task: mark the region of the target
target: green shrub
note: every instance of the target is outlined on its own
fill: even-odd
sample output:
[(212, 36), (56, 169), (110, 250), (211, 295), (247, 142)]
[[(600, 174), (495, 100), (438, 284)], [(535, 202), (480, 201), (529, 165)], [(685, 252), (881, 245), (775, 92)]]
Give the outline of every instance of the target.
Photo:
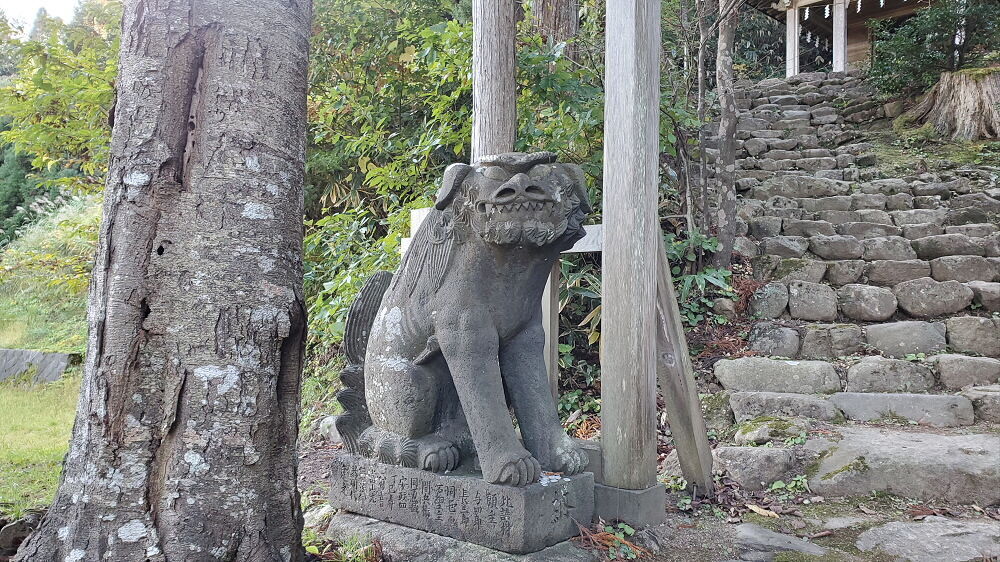
[(980, 65), (997, 56), (997, 47), (1000, 43), (1000, 4), (993, 0), (942, 0), (929, 7), (919, 10), (916, 15), (901, 23), (894, 20), (870, 20), (874, 37), (870, 79), (883, 96), (888, 97), (920, 93), (934, 85), (942, 72), (959, 70)]

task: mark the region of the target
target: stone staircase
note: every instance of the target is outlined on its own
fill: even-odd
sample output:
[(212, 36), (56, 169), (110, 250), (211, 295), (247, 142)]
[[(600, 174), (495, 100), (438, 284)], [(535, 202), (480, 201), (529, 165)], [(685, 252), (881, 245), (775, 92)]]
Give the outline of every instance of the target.
[(883, 491), (914, 498), (989, 505), (1000, 502), (1000, 269), (1000, 190), (995, 186), (1000, 170), (973, 166), (914, 172), (906, 177), (881, 177), (873, 150), (855, 124), (884, 116), (882, 106), (869, 100), (862, 80), (844, 73), (808, 73), (785, 80), (768, 80), (739, 90), (738, 156), (741, 230), (735, 249), (750, 258), (755, 278), (765, 283), (750, 301), (749, 356), (717, 361), (713, 372), (727, 400), (709, 400), (733, 414), (735, 446), (718, 446), (716, 459), (748, 487), (766, 486), (769, 480), (805, 473), (813, 492), (845, 497)]

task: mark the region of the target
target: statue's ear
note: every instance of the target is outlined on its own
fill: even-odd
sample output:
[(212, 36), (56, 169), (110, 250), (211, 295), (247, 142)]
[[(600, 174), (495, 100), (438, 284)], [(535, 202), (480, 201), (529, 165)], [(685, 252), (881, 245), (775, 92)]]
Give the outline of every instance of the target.
[(460, 188), (463, 181), (472, 170), (472, 166), (462, 163), (455, 163), (448, 166), (445, 171), (441, 186), (436, 196), (435, 208), (439, 210), (443, 210), (448, 207)]
[(562, 164), (574, 182), (574, 188), (581, 202), (581, 208), (586, 214), (590, 214), (593, 210), (590, 200), (586, 185), (586, 177), (584, 172), (580, 166), (576, 164)]

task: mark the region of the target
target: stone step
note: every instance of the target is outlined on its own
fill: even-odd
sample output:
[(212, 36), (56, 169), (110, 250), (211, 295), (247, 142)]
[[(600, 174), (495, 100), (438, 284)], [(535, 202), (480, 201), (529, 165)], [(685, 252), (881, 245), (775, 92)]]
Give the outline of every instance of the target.
[[(771, 447), (747, 446), (720, 446), (712, 450), (716, 465), (742, 486), (751, 491), (767, 489), (771, 483), (780, 480), (787, 482), (798, 475), (807, 474), (810, 492), (830, 498), (866, 496), (878, 492), (930, 502), (939, 501), (987, 506), (1000, 502), (1000, 436), (993, 433), (956, 433), (943, 428), (930, 433), (919, 428), (887, 427), (848, 424), (834, 425), (821, 424), (810, 433), (804, 445), (790, 446), (776, 440)], [(675, 452), (665, 460), (668, 475), (681, 475)]]
[[(937, 375), (937, 379), (943, 387), (954, 389), (973, 384), (979, 385), (997, 382), (998, 375), (995, 359), (1000, 357), (1000, 318), (973, 316), (956, 316), (940, 321), (908, 320), (861, 325), (852, 323), (812, 323), (791, 321), (763, 320), (756, 323), (749, 333), (749, 349), (762, 355), (810, 359), (836, 359), (842, 357), (857, 356), (869, 350), (891, 358), (929, 356), (928, 365)], [(936, 356), (947, 351), (953, 354), (973, 354), (981, 356), (982, 362), (977, 364), (973, 359), (963, 360), (949, 356)]]
[(859, 426), (845, 426), (837, 429), (837, 435), (808, 439), (805, 448), (818, 454), (818, 461), (808, 470), (810, 489), (815, 493), (826, 496), (854, 496), (885, 492), (909, 498), (990, 505), (1000, 502), (1000, 436), (993, 434), (950, 435)]
[(827, 221), (774, 217), (754, 217), (747, 222), (745, 234), (756, 241), (757, 251), (752, 255), (775, 256), (782, 258), (800, 258), (807, 252), (821, 259), (833, 260), (860, 259), (867, 261), (889, 260), (898, 261), (921, 259), (927, 261), (945, 257), (965, 257), (981, 259), (958, 260), (964, 267), (976, 262), (988, 269), (987, 263), (993, 263), (992, 258), (1000, 258), (1000, 233), (993, 233), (985, 237), (971, 237), (964, 234), (937, 234), (908, 238), (902, 234), (917, 235), (935, 231), (929, 226), (925, 229), (915, 230), (912, 225), (901, 227), (879, 223), (857, 222), (834, 224)]

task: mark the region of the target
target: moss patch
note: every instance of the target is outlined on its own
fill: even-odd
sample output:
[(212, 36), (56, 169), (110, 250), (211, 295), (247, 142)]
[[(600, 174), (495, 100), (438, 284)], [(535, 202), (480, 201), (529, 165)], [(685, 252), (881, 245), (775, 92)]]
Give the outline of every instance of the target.
[(866, 460), (862, 455), (850, 463), (840, 468), (830, 472), (822, 476), (821, 479), (825, 481), (833, 478), (839, 474), (850, 471), (857, 472), (863, 472), (869, 470), (869, 466)]

